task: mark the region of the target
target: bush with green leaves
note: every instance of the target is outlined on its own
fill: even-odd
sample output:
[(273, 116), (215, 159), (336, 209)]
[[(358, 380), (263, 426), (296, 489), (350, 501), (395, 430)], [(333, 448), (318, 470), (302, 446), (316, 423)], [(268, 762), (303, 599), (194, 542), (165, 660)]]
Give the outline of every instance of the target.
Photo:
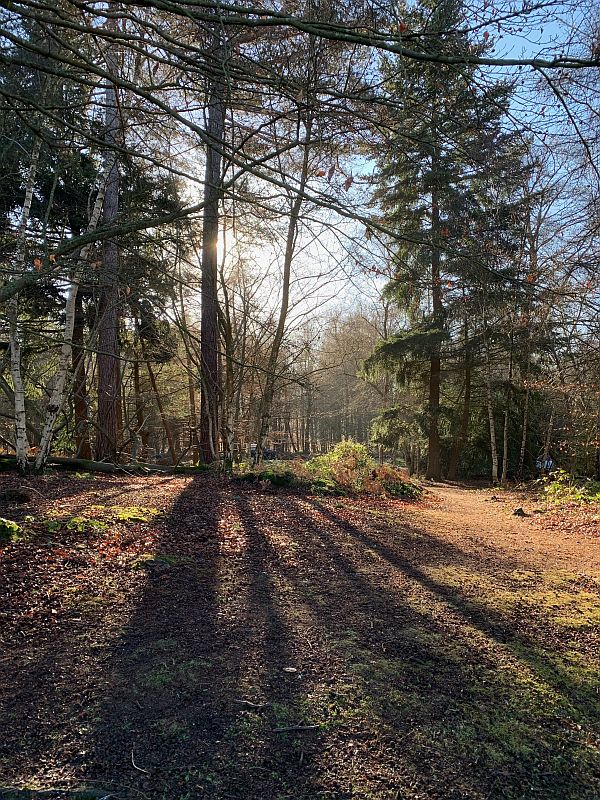
[(316, 479), (332, 482), (340, 486), (357, 491), (363, 490), (375, 467), (375, 462), (371, 457), (365, 445), (358, 443), (351, 439), (347, 439), (337, 444), (330, 452), (310, 459), (306, 464), (307, 471)]
[(541, 480), (543, 494), (547, 501), (554, 504), (587, 503), (600, 502), (600, 482), (587, 478), (577, 478), (564, 470), (559, 469)]
[(375, 471), (372, 480), (372, 491), (377, 492), (378, 486), (381, 490), (381, 493), (394, 497), (402, 499), (417, 499), (422, 493), (422, 489), (417, 484), (405, 479), (404, 475), (398, 468), (391, 465), (385, 465), (378, 467)]
[(266, 481), (276, 486), (287, 487), (291, 487), (297, 485), (301, 481), (291, 466), (289, 462), (277, 461), (272, 461), (258, 468), (249, 468), (249, 465), (245, 465), (243, 470), (237, 476), (238, 480), (254, 482), (259, 481)]
[(266, 482), (278, 487), (303, 489), (316, 494), (337, 496), (353, 493), (390, 496), (405, 499), (416, 499), (422, 492), (418, 485), (405, 479), (405, 474), (392, 465), (377, 466), (364, 445), (351, 440), (344, 440), (336, 445), (329, 453), (313, 457), (307, 461), (299, 459), (292, 461), (273, 461), (258, 468), (245, 470), (236, 476), (238, 480), (252, 482)]

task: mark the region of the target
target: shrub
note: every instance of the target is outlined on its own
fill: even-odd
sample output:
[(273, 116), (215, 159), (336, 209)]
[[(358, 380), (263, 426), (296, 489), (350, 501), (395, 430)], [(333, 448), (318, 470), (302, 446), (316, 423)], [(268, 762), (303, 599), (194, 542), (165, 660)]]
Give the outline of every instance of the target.
[(405, 479), (404, 474), (396, 467), (389, 465), (382, 465), (375, 470), (372, 479), (372, 491), (377, 492), (377, 488), (384, 494), (403, 499), (415, 499), (421, 495), (422, 489), (416, 484)]
[(276, 486), (285, 487), (289, 487), (294, 486), (297, 482), (295, 474), (290, 469), (284, 468), (277, 468), (273, 465), (270, 465), (269, 467), (259, 471), (256, 475), (258, 480), (267, 481)]
[(414, 499), (422, 493), (419, 486), (407, 480), (400, 470), (390, 465), (377, 467), (365, 446), (352, 440), (346, 440), (337, 444), (329, 453), (313, 457), (307, 461), (300, 459), (285, 462), (273, 461), (261, 468), (244, 471), (237, 475), (237, 480), (254, 482), (265, 481), (277, 487), (301, 488), (317, 494), (332, 495), (336, 496), (353, 493), (364, 493), (389, 496), (406, 499)]
[(348, 439), (337, 444), (329, 453), (312, 458), (306, 464), (307, 470), (314, 478), (335, 483), (342, 487), (348, 488), (357, 491), (362, 491), (375, 466), (374, 462), (365, 446), (352, 440)]
[(600, 482), (585, 478), (578, 478), (561, 469), (541, 479), (542, 491), (548, 502), (559, 504), (564, 503), (579, 503), (600, 502)]
[(248, 469), (249, 465), (244, 465), (244, 470), (236, 476), (238, 480), (255, 482), (256, 481), (266, 481), (276, 486), (285, 487), (291, 487), (297, 485), (301, 481), (289, 464), (279, 461), (271, 461), (268, 465), (257, 469)]

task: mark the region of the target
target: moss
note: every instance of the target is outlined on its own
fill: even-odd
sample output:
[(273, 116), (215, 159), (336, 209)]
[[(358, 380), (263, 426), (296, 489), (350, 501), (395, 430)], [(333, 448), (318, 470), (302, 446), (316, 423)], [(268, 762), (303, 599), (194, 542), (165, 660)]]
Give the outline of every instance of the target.
[(564, 571), (545, 571), (515, 570), (503, 576), (489, 576), (456, 566), (437, 566), (427, 569), (428, 575), (437, 582), (456, 591), (457, 603), (464, 599), (476, 603), (486, 612), (493, 611), (510, 614), (527, 608), (530, 614), (562, 627), (580, 628), (600, 624), (600, 595), (577, 587), (582, 577), (576, 573)]
[(212, 660), (199, 658), (178, 662), (174, 660), (170, 663), (163, 662), (146, 670), (140, 677), (139, 681), (142, 686), (152, 689), (162, 689), (173, 685), (184, 686), (194, 686), (198, 680), (203, 678), (212, 665)]
[(145, 507), (135, 506), (126, 507), (118, 506), (114, 506), (109, 510), (117, 521), (132, 522), (149, 522), (160, 513), (158, 509)]
[(131, 569), (144, 569), (151, 570), (156, 569), (161, 570), (181, 566), (192, 562), (192, 558), (176, 554), (160, 553), (143, 553), (133, 559), (130, 564)]

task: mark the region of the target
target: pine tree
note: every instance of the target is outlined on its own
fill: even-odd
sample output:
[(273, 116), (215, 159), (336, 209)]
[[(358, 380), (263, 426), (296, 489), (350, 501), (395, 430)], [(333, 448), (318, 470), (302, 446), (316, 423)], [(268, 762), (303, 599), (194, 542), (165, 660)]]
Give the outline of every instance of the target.
[[(395, 227), (401, 242), (395, 249), (395, 277), (388, 289), (406, 313), (410, 329), (380, 346), (368, 365), (372, 369), (382, 365), (395, 370), (401, 362), (428, 359), (427, 394), (428, 478), (439, 479), (442, 473), (442, 451), (440, 431), (441, 391), (444, 360), (454, 349), (451, 340), (457, 329), (463, 329), (469, 290), (473, 275), (490, 268), (481, 245), (491, 198), (488, 190), (519, 163), (519, 156), (500, 126), (509, 98), (509, 88), (499, 81), (484, 89), (474, 68), (433, 62), (417, 63), (388, 57), (382, 66), (392, 109), (387, 123), (393, 130), (379, 164), (377, 196), (386, 224)], [(483, 47), (474, 45), (463, 31), (464, 14), (460, 0), (444, 0), (440, 3), (423, 0), (407, 14), (403, 27), (411, 36), (418, 33), (411, 45), (433, 56), (477, 51)]]

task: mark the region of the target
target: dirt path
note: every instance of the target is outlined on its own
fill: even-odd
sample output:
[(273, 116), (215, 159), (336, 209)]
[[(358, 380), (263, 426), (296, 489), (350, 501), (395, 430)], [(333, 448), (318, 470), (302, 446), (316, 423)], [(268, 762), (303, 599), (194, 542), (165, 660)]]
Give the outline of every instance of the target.
[(545, 529), (537, 516), (514, 518), (515, 497), (492, 501), (491, 493), (441, 486), (423, 503), (329, 499), (266, 491), (206, 478), (95, 479), (50, 477), (31, 482), (37, 499), (17, 512), (52, 521), (30, 538), (0, 549), (1, 646), (0, 666), (0, 785), (37, 790), (29, 796), (67, 798), (73, 786), (97, 790), (98, 796), (160, 800), (330, 798), (376, 800), (596, 799), (600, 791), (598, 772), (600, 574), (599, 539)]
[[(517, 557), (534, 565), (548, 567), (550, 563), (556, 568), (572, 569), (578, 571), (588, 569), (595, 573), (600, 572), (600, 511), (587, 514), (585, 518), (595, 520), (595, 537), (592, 525), (587, 525), (583, 531), (576, 535), (566, 525), (559, 527), (550, 527), (546, 525), (549, 515), (554, 520), (553, 511), (548, 511), (544, 503), (537, 502), (528, 494), (489, 489), (470, 489), (451, 485), (439, 484), (431, 488), (435, 499), (420, 515), (421, 522), (431, 530), (466, 547), (475, 546), (479, 543), (505, 552), (508, 558)], [(524, 518), (514, 515), (514, 511), (521, 507), (528, 516)]]

